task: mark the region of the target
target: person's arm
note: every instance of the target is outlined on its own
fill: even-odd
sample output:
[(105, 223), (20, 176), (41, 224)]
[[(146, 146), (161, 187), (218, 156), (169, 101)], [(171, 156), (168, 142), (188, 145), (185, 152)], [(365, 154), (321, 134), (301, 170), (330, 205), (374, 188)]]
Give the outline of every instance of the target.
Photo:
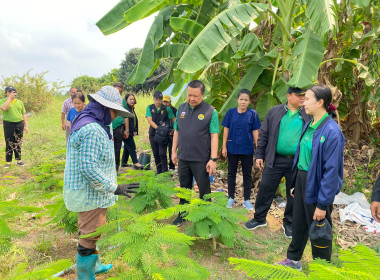
[(168, 118), (172, 121), (173, 124), (175, 120), (175, 116), (174, 113), (170, 107), (167, 107)]
[(158, 125), (154, 122), (153, 123), (152, 117), (147, 117), (148, 122), (149, 124), (153, 129), (157, 129)]
[(23, 122), (24, 120), (24, 130), (27, 134), (29, 131), (28, 126), (28, 122), (26, 114), (24, 114), (26, 113), (22, 114)]
[(260, 129), (259, 128), (259, 133), (257, 142), (257, 146), (255, 151), (256, 167), (260, 170), (262, 171), (264, 167), (265, 151), (268, 143), (269, 129), (269, 120), (270, 112), (268, 112), (267, 116), (266, 116), (262, 125)]
[(68, 119), (67, 121), (67, 126), (70, 130), (71, 128), (71, 123)]
[(5, 102), (0, 108), (2, 111), (6, 111), (8, 110), (12, 100), (15, 96), (15, 93), (11, 92), (13, 93), (10, 93), (6, 101)]
[(227, 141), (229, 133), (229, 129), (228, 127), (224, 127), (223, 135), (222, 152), (223, 157), (227, 158)]
[(254, 145), (256, 149), (258, 145), (259, 131), (260, 130), (253, 130), (253, 135)]
[(370, 206), (372, 216), (376, 221), (376, 222), (380, 223), (380, 175), (379, 175), (375, 184), (373, 191), (371, 201), (372, 199), (371, 208)]
[(124, 132), (124, 138), (127, 139), (129, 138), (129, 118), (124, 118), (125, 131)]
[[(217, 158), (218, 146), (218, 133), (212, 133), (211, 135), (210, 133), (211, 139), (211, 158)], [(217, 164), (216, 162), (210, 159), (206, 166), (206, 169), (209, 174), (209, 175), (213, 175), (215, 173)]]
[(178, 130), (174, 130), (172, 145), (172, 154), (171, 159), (174, 165), (178, 165), (177, 153), (178, 141)]

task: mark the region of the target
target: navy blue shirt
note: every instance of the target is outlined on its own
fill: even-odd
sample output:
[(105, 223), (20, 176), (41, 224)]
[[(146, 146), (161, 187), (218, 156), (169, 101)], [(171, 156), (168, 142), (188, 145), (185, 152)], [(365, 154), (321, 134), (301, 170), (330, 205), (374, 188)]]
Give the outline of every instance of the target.
[(76, 111), (75, 107), (72, 107), (69, 111), (67, 117), (67, 121), (70, 121), (71, 125), (74, 119), (79, 113), (80, 112)]
[(257, 130), (261, 127), (261, 123), (258, 115), (256, 111), (252, 109), (248, 108), (246, 112), (242, 113), (239, 113), (237, 108), (230, 108), (227, 112), (223, 120), (221, 125), (227, 128), (229, 128), (229, 132), (227, 142), (227, 150), (229, 154), (233, 154), (254, 155), (254, 146), (253, 135), (252, 131)]

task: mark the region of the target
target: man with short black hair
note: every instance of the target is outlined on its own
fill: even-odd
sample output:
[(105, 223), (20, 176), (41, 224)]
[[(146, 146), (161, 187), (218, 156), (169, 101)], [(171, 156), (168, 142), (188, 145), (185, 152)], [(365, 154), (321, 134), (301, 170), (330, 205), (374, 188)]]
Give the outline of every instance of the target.
[(246, 229), (253, 230), (267, 225), (266, 217), (276, 193), (278, 187), (282, 178), (285, 177), (286, 183), (286, 190), (287, 200), (282, 227), (284, 231), (284, 235), (288, 238), (292, 238), (292, 215), (294, 198), (291, 196), (290, 191), (293, 175), (292, 168), (294, 157), (304, 124), (312, 118), (306, 114), (303, 105), (305, 98), (305, 91), (301, 89), (289, 87), (287, 95), (287, 103), (275, 106), (269, 110), (259, 131), (258, 145), (255, 152), (256, 165), (263, 173), (255, 203), (255, 209), (254, 218), (245, 224)]
[[(217, 159), (219, 125), (218, 114), (215, 108), (203, 101), (204, 93), (204, 84), (198, 80), (193, 80), (188, 84), (187, 91), (187, 102), (180, 105), (177, 111), (177, 118), (174, 124), (174, 131), (172, 151), (172, 160), (175, 165), (178, 165), (178, 172), (180, 184), (182, 188), (192, 189), (192, 182), (194, 177), (199, 189), (200, 198), (211, 192), (209, 176), (215, 172)], [(181, 227), (185, 213), (180, 213), (173, 223), (173, 224)], [(187, 203), (182, 198), (180, 204)], [(177, 146), (178, 148), (178, 157), (177, 154)]]
[(67, 115), (69, 111), (73, 106), (72, 96), (77, 92), (77, 89), (75, 87), (71, 87), (73, 88), (70, 88), (70, 97), (63, 102), (61, 113), (61, 117), (62, 129), (66, 131), (66, 145), (70, 134), (70, 128), (67, 124), (66, 126)]

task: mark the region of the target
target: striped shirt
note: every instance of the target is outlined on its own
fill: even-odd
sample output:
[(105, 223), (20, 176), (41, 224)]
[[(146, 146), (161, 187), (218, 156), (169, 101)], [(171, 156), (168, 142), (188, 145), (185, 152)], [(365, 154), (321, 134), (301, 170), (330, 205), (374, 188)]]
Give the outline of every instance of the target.
[(66, 116), (66, 118), (69, 111), (73, 106), (73, 102), (71, 97), (67, 99), (66, 99), (63, 103), (61, 112), (65, 114)]
[(107, 208), (115, 204), (116, 196), (113, 194), (117, 187), (117, 177), (115, 165), (114, 148), (113, 140), (109, 140), (108, 135), (100, 125), (96, 123), (90, 123), (71, 133), (67, 146), (66, 163), (64, 177), (64, 188), (63, 193), (66, 206), (69, 211), (78, 212), (89, 211), (98, 208)]

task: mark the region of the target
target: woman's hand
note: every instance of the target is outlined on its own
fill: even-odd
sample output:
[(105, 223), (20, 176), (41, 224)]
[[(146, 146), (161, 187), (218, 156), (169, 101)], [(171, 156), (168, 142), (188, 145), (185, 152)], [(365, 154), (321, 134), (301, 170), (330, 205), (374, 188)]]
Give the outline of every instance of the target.
[(227, 158), (227, 148), (226, 147), (222, 147), (222, 154), (224, 158)]
[(26, 126), (24, 127), (25, 133), (28, 133), (29, 131), (28, 127)]
[(128, 139), (129, 137), (129, 131), (124, 131), (123, 136), (124, 139)]
[(326, 211), (324, 210), (322, 210), (317, 207), (316, 208), (314, 213), (313, 220), (315, 220), (320, 221), (324, 219), (326, 215)]

